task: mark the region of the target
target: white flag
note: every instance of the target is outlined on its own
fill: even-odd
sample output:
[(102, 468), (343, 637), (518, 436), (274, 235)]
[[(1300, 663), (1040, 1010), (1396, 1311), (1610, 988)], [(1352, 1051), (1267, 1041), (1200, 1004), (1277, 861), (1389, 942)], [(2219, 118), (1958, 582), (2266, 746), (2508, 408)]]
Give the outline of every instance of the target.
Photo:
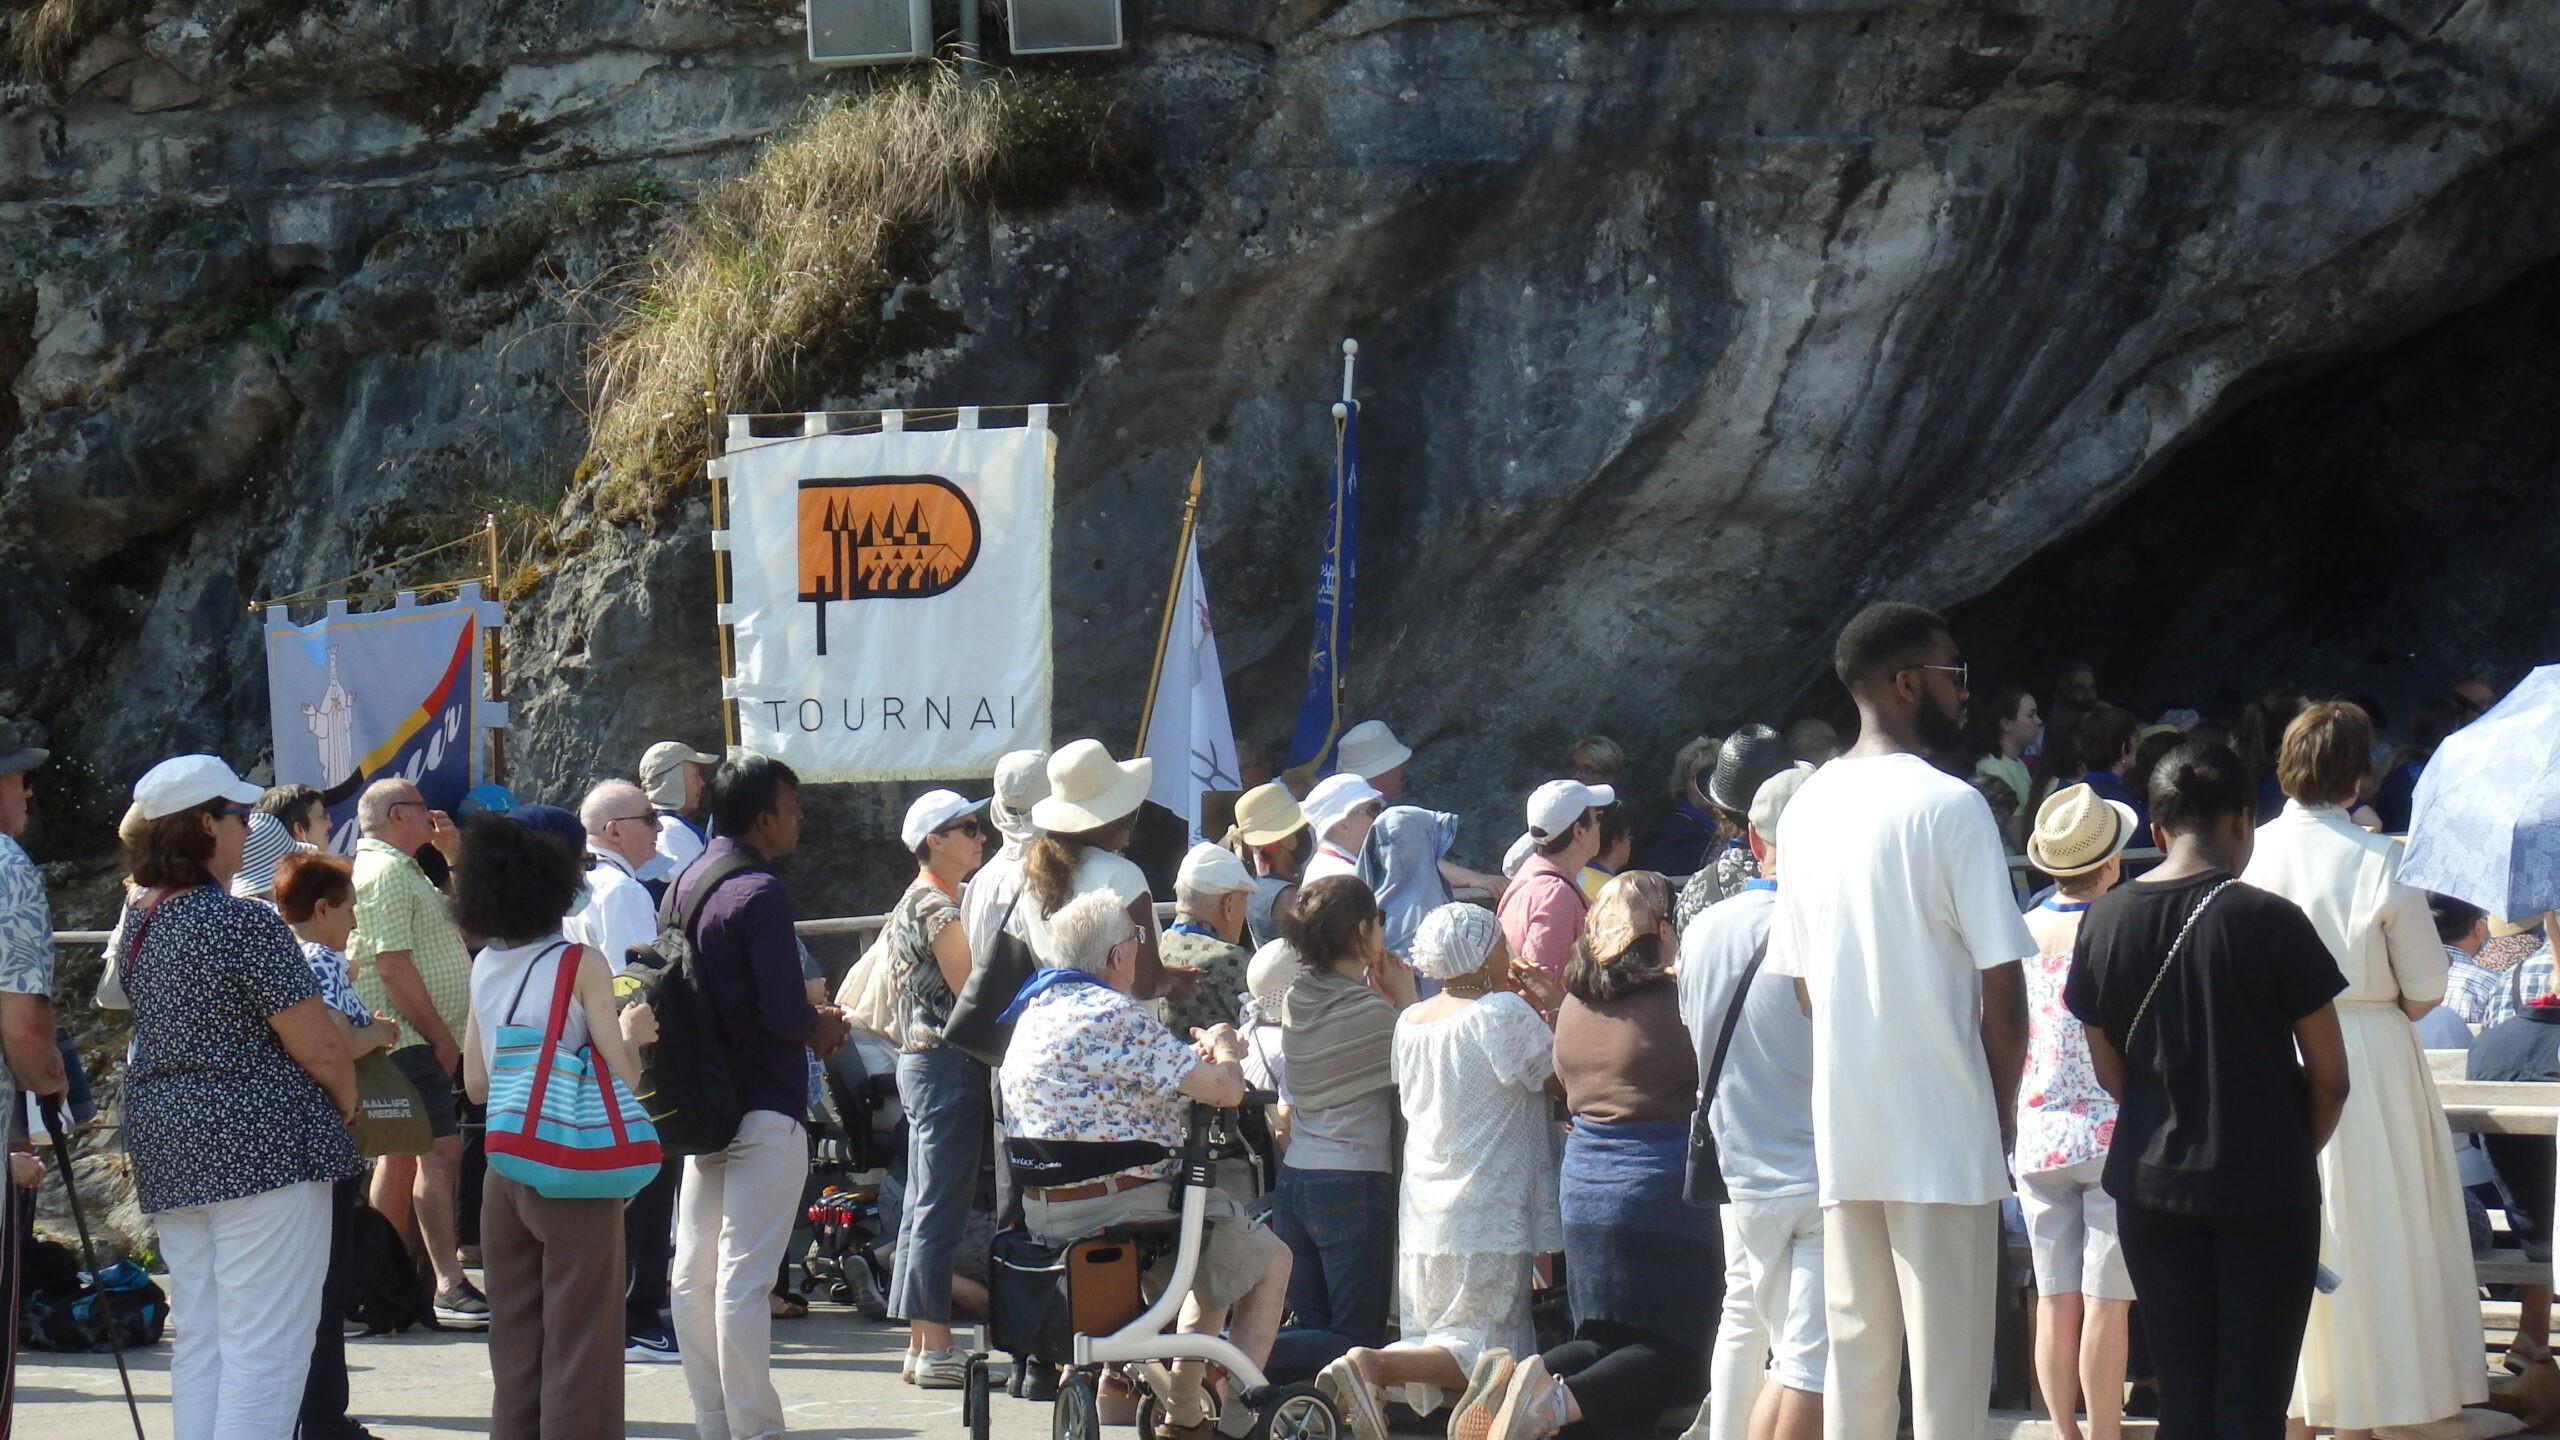
[(1201, 793), (1206, 790), (1232, 790), (1240, 787), (1238, 755), (1194, 537), (1187, 543), (1163, 663), (1151, 705), (1148, 732), (1141, 740), (1142, 753), (1155, 760), (1150, 798), (1183, 817), (1194, 839), (1199, 839)]

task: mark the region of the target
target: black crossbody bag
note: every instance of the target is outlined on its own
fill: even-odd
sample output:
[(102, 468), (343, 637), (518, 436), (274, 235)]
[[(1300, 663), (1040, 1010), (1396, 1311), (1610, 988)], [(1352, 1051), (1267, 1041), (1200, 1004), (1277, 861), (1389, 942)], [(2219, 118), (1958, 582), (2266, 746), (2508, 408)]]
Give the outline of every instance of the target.
[(1693, 1113), (1682, 1199), (1694, 1208), (1713, 1209), (1731, 1198), (1720, 1169), (1720, 1156), (1710, 1126), (1710, 1112), (1718, 1084), (1746, 1000), (1765, 957), (1765, 950), (1746, 966), (1726, 1012), (1708, 1071), (1702, 1078), (1698, 1107)]

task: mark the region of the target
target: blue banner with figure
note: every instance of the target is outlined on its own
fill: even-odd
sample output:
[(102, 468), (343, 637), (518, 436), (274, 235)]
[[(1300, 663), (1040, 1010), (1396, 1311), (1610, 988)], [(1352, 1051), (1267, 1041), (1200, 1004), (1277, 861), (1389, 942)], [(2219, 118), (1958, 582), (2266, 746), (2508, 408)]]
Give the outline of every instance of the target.
[(1343, 728), (1343, 669), (1348, 657), (1357, 553), (1357, 491), (1356, 436), (1359, 406), (1355, 400), (1336, 405), (1336, 458), (1327, 510), (1306, 683), (1290, 746), (1288, 769), (1299, 793), (1330, 765), (1333, 747)]

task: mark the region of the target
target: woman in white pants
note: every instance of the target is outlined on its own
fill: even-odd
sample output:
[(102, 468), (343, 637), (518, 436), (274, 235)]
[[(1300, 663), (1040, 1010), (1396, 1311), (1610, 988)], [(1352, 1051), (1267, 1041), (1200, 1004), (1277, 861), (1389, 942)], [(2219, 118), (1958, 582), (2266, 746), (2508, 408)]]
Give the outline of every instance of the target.
[(177, 1440), (287, 1440), (296, 1430), (330, 1247), (330, 1186), (362, 1168), (349, 1129), (358, 1111), (352, 1059), (293, 936), (273, 911), (226, 889), (240, 863), (249, 805), (261, 794), (212, 755), (165, 760), (142, 777), (120, 833), (131, 875), (119, 968), (133, 1014), (133, 1048), (125, 1084), (125, 1134), (140, 1204), (159, 1230), (173, 1298), (172, 1406)]

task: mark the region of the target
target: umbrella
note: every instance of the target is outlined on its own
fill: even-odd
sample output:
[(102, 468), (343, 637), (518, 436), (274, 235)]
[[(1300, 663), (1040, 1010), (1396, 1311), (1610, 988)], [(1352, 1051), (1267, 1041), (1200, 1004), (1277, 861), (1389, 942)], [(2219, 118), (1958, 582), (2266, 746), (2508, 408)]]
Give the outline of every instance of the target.
[(2410, 885), (2465, 900), (2503, 918), (2522, 918), (2560, 907), (2560, 664), (2538, 667), (2487, 714), (2443, 741), (2423, 770), (2414, 794), (2411, 828), (2398, 878)]

